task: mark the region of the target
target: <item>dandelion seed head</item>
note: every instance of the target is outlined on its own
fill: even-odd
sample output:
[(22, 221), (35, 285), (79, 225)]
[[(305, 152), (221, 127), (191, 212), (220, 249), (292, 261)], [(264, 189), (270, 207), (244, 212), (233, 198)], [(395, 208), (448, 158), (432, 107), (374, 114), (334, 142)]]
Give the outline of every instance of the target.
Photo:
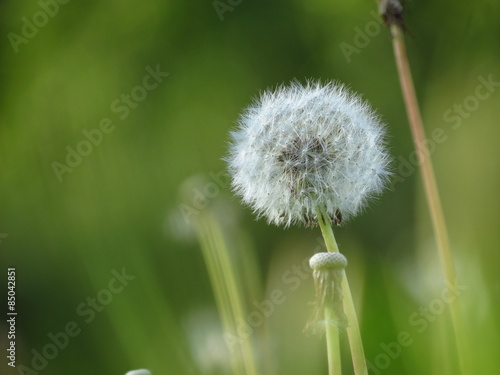
[(385, 187), (389, 174), (388, 167), (390, 158), (386, 150), (384, 139), (385, 132), (383, 124), (368, 105), (342, 85), (334, 83), (323, 84), (313, 82), (303, 85), (296, 82), (287, 87), (280, 87), (273, 92), (265, 91), (240, 117), (237, 129), (230, 134), (232, 138), (229, 155), (226, 159), (232, 178), (232, 187), (245, 203), (251, 206), (258, 215), (266, 217), (268, 221), (277, 225), (288, 225), (298, 223), (309, 225), (317, 223), (315, 207), (323, 204), (328, 216), (336, 223), (354, 216), (360, 212), (370, 198), (380, 193)]

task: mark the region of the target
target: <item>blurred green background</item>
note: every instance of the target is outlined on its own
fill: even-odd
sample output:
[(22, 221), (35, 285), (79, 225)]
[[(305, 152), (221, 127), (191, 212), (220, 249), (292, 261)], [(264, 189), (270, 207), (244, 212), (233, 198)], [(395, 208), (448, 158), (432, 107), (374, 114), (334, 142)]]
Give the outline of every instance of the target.
[[(17, 364), (32, 368), (33, 350), (40, 352), (71, 321), (81, 330), (46, 365), (41, 374), (123, 374), (132, 368), (148, 368), (155, 374), (229, 374), (230, 367), (214, 296), (192, 222), (182, 219), (186, 207), (209, 210), (219, 222), (236, 257), (247, 305), (269, 298), (271, 290), (280, 289), (287, 297), (252, 334), (260, 374), (326, 374), (324, 340), (303, 335), (314, 297), (313, 283), (308, 274), (296, 284), (287, 283), (291, 270), (312, 255), (318, 245), (319, 229), (277, 228), (259, 220), (230, 193), (223, 173), (228, 134), (241, 112), (261, 90), (296, 79), (340, 80), (371, 102), (388, 125), (390, 149), (395, 158), (395, 173), (410, 158), (413, 148), (387, 30), (378, 24), (374, 1), (279, 0), (275, 1), (134, 1), (118, 0), (52, 2), (3, 0), (0, 4), (1, 51), (0, 76), (0, 224), (1, 306), (6, 311), (6, 267), (17, 268)], [(465, 309), (476, 374), (500, 373), (498, 316), (500, 312), (499, 249), (499, 84), (476, 90), (483, 80), (500, 82), (500, 2), (436, 1), (408, 1), (408, 48), (428, 138), (437, 127), (444, 130), (447, 140), (436, 145), (432, 153), (461, 285), (467, 286), (458, 299)], [(371, 374), (456, 374), (448, 308), (435, 303), (445, 289), (418, 172), (410, 172), (356, 219), (336, 231), (338, 243), (350, 262), (348, 271), (358, 308), (367, 359), (374, 364)], [(6, 318), (1, 317), (1, 374), (24, 373), (7, 367)], [(407, 331), (413, 342), (392, 357), (383, 349)], [(66, 164), (68, 149), (78, 150), (85, 154), (58, 177), (53, 162)], [(108, 284), (124, 269), (131, 279), (116, 293)], [(105, 119), (113, 121), (108, 133), (93, 132), (95, 145), (83, 142)], [(95, 296), (107, 303), (91, 309), (96, 316), (81, 314)], [(170, 73), (155, 80), (142, 82), (152, 69)], [(345, 373), (350, 373), (348, 350), (344, 352)]]

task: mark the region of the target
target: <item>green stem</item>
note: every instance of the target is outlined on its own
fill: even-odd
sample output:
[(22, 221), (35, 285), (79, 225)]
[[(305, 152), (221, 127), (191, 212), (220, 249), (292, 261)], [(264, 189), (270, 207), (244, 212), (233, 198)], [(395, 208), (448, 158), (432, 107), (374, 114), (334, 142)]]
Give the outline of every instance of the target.
[[(452, 285), (456, 283), (456, 274), (451, 252), (448, 234), (436, 180), (430, 155), (424, 152), (418, 152), (420, 170), (424, 186), (425, 194), (435, 234), (440, 261), (446, 281)], [(390, 28), (393, 39), (393, 47), (402, 90), (414, 143), (417, 150), (425, 150), (427, 141), (412, 78), (411, 71), (406, 51), (403, 31), (398, 24), (392, 24)], [(462, 374), (470, 374), (470, 360), (464, 321), (459, 301), (450, 304), (451, 315)]]
[[(217, 300), (219, 311), (220, 311), (225, 329), (233, 335), (237, 335), (237, 322), (245, 320), (245, 309), (244, 304), (232, 263), (227, 245), (220, 227), (217, 221), (208, 213), (203, 213), (200, 218), (198, 226), (199, 238), (214, 292)], [(245, 375), (256, 375), (257, 373), (255, 357), (250, 339), (245, 338), (240, 341), (241, 346), (237, 352), (241, 357)], [(238, 364), (238, 359), (232, 356), (232, 368), (236, 373), (241, 374)]]
[[(355, 375), (368, 375), (365, 357), (361, 337), (360, 331), (353, 300), (345, 271), (342, 271), (343, 273), (342, 285), (344, 305), (348, 323), (347, 331)], [(339, 252), (338, 246), (333, 232), (330, 220), (327, 215), (323, 206), (317, 206), (316, 211), (319, 225), (328, 251), (331, 252)]]
[(332, 309), (328, 307), (325, 307), (325, 324), (327, 347), (328, 366), (329, 370), (329, 375), (341, 375), (341, 365), (340, 346), (339, 339), (338, 328), (330, 323), (336, 321), (336, 316)]
[[(214, 294), (224, 330), (232, 334), (236, 334), (236, 324), (227, 294), (226, 288), (224, 288), (224, 281), (221, 274), (218, 270), (218, 263), (215, 254), (213, 242), (209, 231), (206, 227), (205, 223), (201, 222), (198, 227), (198, 236), (202, 252)], [(243, 375), (243, 371), (241, 369), (239, 358), (235, 355), (230, 355), (230, 362), (233, 374), (238, 375)], [(239, 351), (235, 353), (239, 354)]]

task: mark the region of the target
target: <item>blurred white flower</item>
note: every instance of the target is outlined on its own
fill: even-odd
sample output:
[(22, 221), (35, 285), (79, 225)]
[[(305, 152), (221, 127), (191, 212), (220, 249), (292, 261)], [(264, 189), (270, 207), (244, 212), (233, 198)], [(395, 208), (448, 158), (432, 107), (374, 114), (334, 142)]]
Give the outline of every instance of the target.
[(337, 224), (359, 213), (369, 198), (381, 192), (389, 177), (388, 165), (390, 161), (384, 142), (384, 126), (368, 105), (342, 85), (334, 83), (309, 83), (305, 86), (295, 82), (288, 87), (280, 87), (274, 92), (266, 91), (241, 116), (236, 130), (231, 133), (232, 139), (229, 155), (226, 159), (232, 178), (233, 189), (260, 216), (264, 216), (275, 225), (298, 223), (313, 225), (317, 223), (315, 207), (323, 205), (330, 219)]
[(190, 345), (192, 357), (198, 365), (200, 369), (200, 373), (209, 374), (224, 374), (231, 373), (231, 354), (221, 332), (220, 317), (215, 309), (200, 309), (186, 314), (184, 318), (184, 326), (187, 334), (187, 338)]
[(145, 369), (139, 369), (137, 370), (133, 370), (126, 373), (125, 375), (151, 375), (151, 372)]

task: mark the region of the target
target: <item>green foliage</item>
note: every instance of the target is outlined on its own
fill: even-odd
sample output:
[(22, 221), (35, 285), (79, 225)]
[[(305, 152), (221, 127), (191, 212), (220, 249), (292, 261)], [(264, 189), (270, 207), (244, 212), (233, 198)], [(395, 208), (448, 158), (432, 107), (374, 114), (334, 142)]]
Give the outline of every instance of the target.
[[(391, 151), (396, 158), (395, 172), (403, 178), (362, 216), (335, 233), (349, 261), (348, 272), (358, 309), (366, 355), (374, 374), (455, 374), (447, 308), (442, 296), (448, 290), (440, 273), (420, 180), (411, 156), (413, 150), (387, 30), (375, 21), (376, 2), (306, 1), (221, 1), (231, 7), (221, 20), (211, 1), (148, 1), (143, 3), (111, 0), (61, 3), (49, 0), (22, 2), (11, 0), (1, 3), (2, 30), (0, 120), (0, 234), (0, 266), (17, 268), (17, 306), (20, 316), (17, 325), (17, 362), (32, 368), (33, 349), (40, 351), (50, 342), (49, 333), (63, 332), (67, 324), (74, 321), (82, 331), (46, 365), (46, 374), (122, 374), (133, 368), (149, 368), (153, 374), (221, 374), (227, 369), (227, 351), (210, 351), (210, 332), (223, 332), (215, 311), (215, 301), (199, 247), (184, 219), (214, 206), (216, 199), (226, 203), (218, 219), (234, 222), (227, 234), (239, 249), (256, 249), (265, 296), (246, 290), (248, 307), (256, 299), (260, 307), (276, 288), (287, 296), (253, 337), (256, 348), (267, 337), (271, 349), (261, 354), (260, 373), (327, 373), (323, 345), (302, 333), (313, 298), (312, 280), (300, 265), (316, 248), (320, 230), (293, 228), (285, 230), (254, 221), (253, 215), (229, 194), (223, 171), (229, 131), (240, 112), (260, 90), (294, 79), (337, 79), (365, 95), (389, 125)], [(458, 297), (465, 309), (477, 374), (500, 373), (495, 355), (500, 351), (498, 317), (499, 210), (498, 119), (499, 87), (484, 81), (500, 82), (498, 1), (464, 2), (408, 2), (408, 49), (442, 197), (461, 285), (467, 286)], [(124, 269), (135, 278), (119, 292), (112, 292), (114, 272)], [(185, 179), (201, 172), (209, 182), (197, 188), (183, 189)], [(54, 161), (68, 168), (55, 173)], [(439, 142), (431, 136), (440, 127)]]

